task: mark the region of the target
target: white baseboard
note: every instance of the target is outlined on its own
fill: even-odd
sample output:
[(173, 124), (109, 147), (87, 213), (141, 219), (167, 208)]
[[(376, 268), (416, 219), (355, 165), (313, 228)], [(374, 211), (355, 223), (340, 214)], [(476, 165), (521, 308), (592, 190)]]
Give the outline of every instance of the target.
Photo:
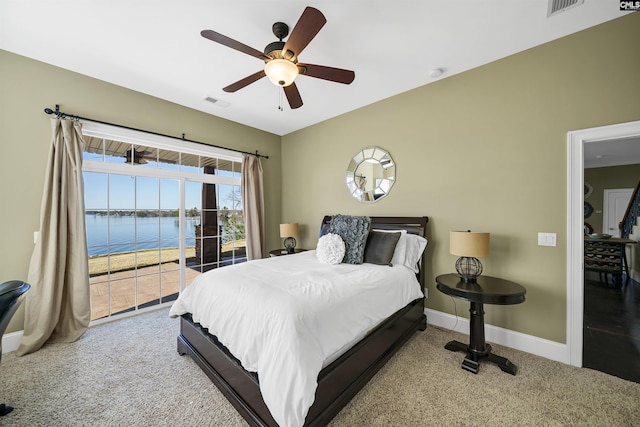
[(2, 354), (8, 353), (17, 350), (23, 335), (23, 331), (15, 331), (17, 332), (8, 333), (2, 336)]
[[(525, 334), (491, 325), (485, 324), (485, 337), (486, 341), (507, 347), (523, 351), (570, 365), (570, 354), (568, 346), (565, 344)], [(468, 319), (437, 311), (430, 309), (425, 309), (428, 324), (469, 335), (470, 323)]]

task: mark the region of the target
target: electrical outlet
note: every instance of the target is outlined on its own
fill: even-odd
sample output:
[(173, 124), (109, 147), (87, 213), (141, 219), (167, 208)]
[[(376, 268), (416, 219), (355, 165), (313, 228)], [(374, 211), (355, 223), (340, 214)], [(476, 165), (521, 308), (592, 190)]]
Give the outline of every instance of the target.
[(557, 236), (556, 233), (549, 233), (539, 232), (538, 235), (538, 245), (541, 246), (545, 246), (556, 247), (556, 240)]

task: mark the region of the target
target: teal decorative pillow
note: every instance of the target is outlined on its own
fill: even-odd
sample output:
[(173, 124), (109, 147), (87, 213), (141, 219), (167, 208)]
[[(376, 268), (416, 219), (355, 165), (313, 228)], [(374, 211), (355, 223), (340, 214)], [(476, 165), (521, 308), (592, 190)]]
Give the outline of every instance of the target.
[(371, 225), (371, 218), (364, 216), (358, 216), (336, 215), (332, 217), (329, 229), (329, 233), (337, 234), (341, 237), (345, 244), (345, 254), (342, 262), (352, 264), (362, 264), (367, 240)]

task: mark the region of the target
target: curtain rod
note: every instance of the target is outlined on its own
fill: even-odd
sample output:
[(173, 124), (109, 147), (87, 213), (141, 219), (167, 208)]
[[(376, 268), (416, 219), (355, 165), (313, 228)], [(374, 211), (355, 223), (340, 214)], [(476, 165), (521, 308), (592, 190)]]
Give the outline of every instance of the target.
[(159, 133), (141, 129), (126, 126), (93, 119), (70, 114), (59, 111), (59, 106), (57, 103), (55, 111), (49, 108), (45, 108), (44, 112), (49, 115), (54, 114), (59, 118), (69, 118), (89, 121), (93, 122), (117, 127), (130, 130), (144, 132), (158, 136), (181, 140), (182, 141), (194, 143), (236, 152), (249, 155), (253, 155), (267, 159), (269, 159), (269, 155), (263, 155), (259, 154), (257, 149), (254, 153), (243, 151), (206, 143), (185, 138), (185, 133), (182, 134), (182, 137), (178, 137)]

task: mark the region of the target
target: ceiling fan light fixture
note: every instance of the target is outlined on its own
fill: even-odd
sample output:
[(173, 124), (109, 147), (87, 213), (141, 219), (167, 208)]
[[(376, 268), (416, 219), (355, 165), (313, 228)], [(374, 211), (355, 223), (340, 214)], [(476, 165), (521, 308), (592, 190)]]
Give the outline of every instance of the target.
[(274, 59), (266, 63), (264, 70), (265, 73), (272, 83), (281, 87), (285, 87), (291, 85), (294, 81), (299, 72), (297, 66), (291, 61), (284, 59)]

